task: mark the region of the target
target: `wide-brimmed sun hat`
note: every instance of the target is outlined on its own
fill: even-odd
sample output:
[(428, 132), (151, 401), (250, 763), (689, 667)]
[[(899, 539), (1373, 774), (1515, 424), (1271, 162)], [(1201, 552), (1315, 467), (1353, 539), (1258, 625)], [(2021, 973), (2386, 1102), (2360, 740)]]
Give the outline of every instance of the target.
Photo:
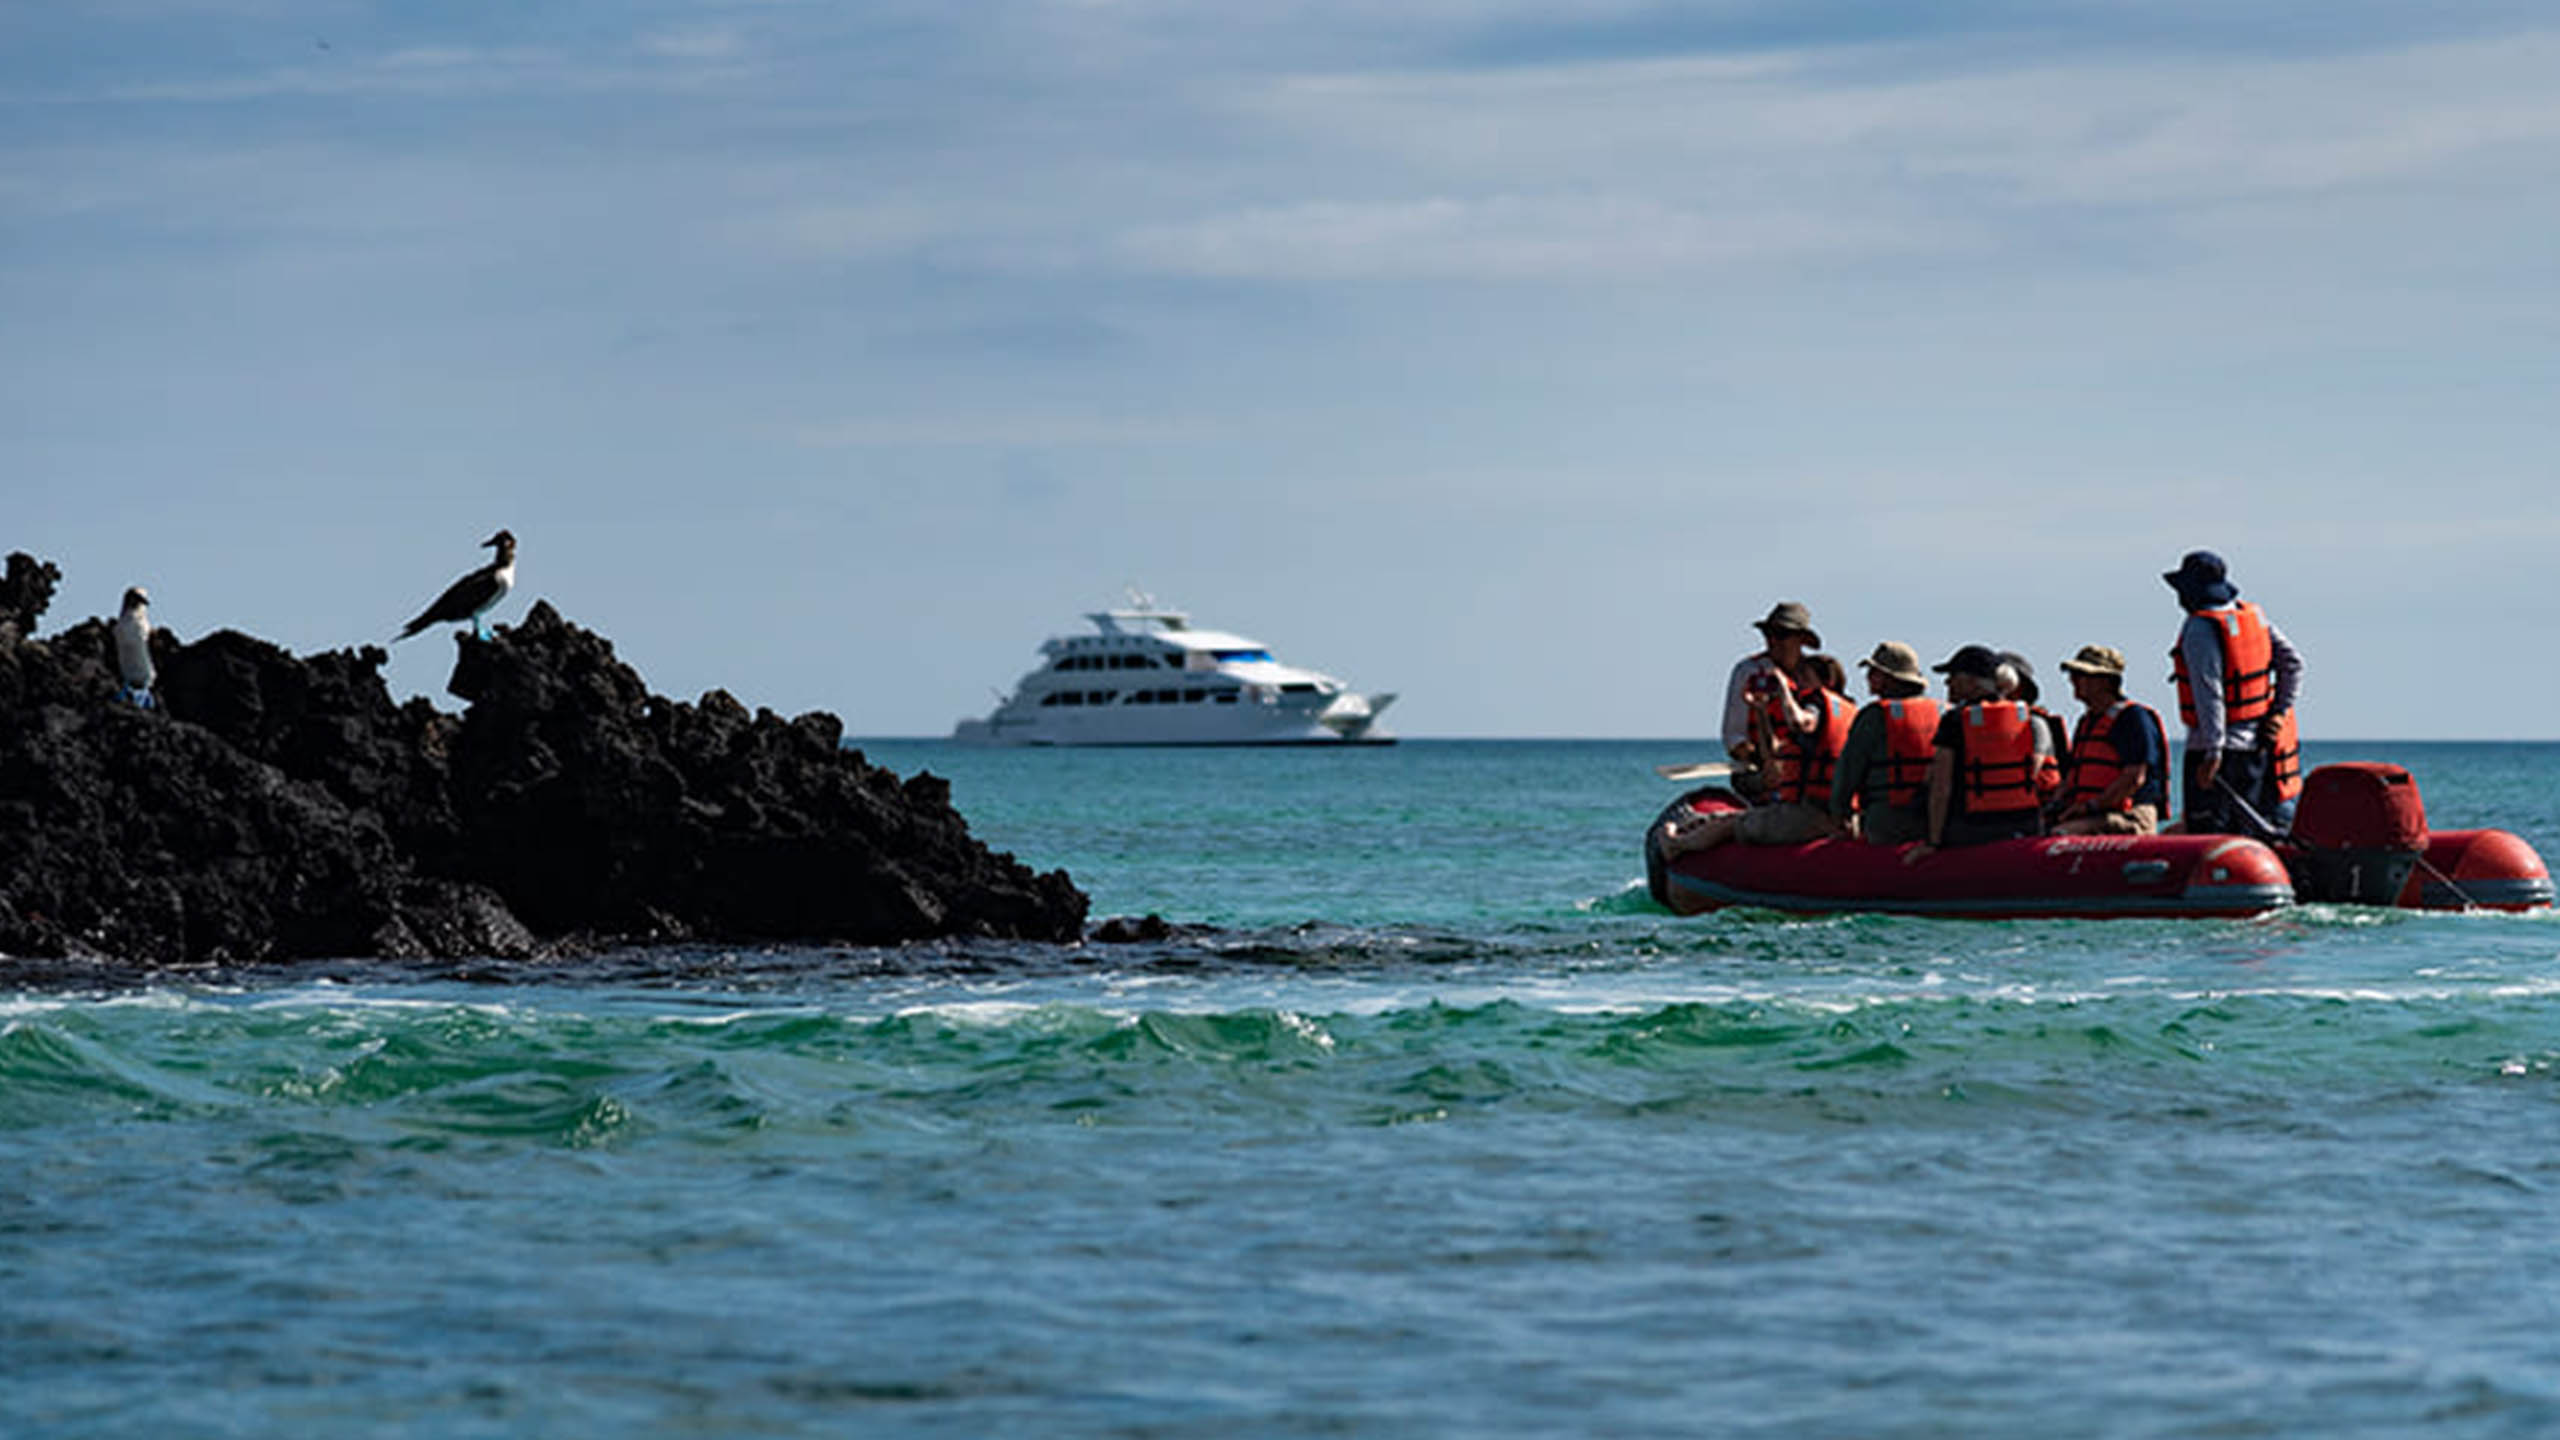
[(1863, 664), (1868, 669), (1888, 677), (1925, 686), (1927, 679), (1915, 648), (1901, 641), (1881, 641)]
[(2238, 588), (2229, 581), (2225, 563), (2215, 552), (2200, 550), (2185, 553), (2177, 570), (2163, 573), (2163, 580), (2177, 590), (2182, 602), (2189, 608), (2206, 608), (2227, 604), (2238, 597)]
[(2074, 657), (2059, 662), (2060, 668), (2066, 671), (2094, 675), (2102, 675), (2121, 679), (2126, 672), (2126, 660), (2121, 651), (2113, 647), (2098, 645), (2088, 645), (2081, 648)]
[(1809, 609), (1801, 603), (1789, 601), (1776, 604), (1767, 617), (1754, 623), (1766, 636), (1781, 633), (1797, 633), (1805, 636), (1811, 645), (1818, 647), (1823, 643), (1812, 627)]

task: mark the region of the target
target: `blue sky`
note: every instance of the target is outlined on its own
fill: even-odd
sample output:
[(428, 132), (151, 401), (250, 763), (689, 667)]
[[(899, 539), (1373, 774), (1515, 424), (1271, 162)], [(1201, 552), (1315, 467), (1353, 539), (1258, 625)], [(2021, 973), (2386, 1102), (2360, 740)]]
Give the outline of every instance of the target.
[[(61, 625), (144, 583), (182, 634), (235, 626), (305, 651), (385, 639), (505, 525), (524, 543), (514, 617), (536, 596), (609, 635), (660, 691), (840, 713), (856, 735), (940, 734), (1026, 668), (1038, 641), (1135, 585), (1363, 687), (1398, 691), (1406, 735), (1707, 735), (1725, 671), (1773, 600), (1803, 599), (1838, 652), (1903, 638), (1935, 658), (1977, 639), (2052, 662), (2088, 641), (2124, 647), (2154, 702), (2178, 615), (2158, 575), (2191, 546), (2216, 547), (2308, 656), (2305, 731), (2314, 737), (2560, 736), (2554, 458), (2560, 450), (2560, 22), (2525, 4), (1528, 4), (1497, 0), (1180, 5), (1141, 0), (360, 5), (319, 0), (93, 0), (0, 8), (0, 542), (62, 563)], [(395, 650), (395, 690), (439, 693), (451, 648), (430, 634)]]

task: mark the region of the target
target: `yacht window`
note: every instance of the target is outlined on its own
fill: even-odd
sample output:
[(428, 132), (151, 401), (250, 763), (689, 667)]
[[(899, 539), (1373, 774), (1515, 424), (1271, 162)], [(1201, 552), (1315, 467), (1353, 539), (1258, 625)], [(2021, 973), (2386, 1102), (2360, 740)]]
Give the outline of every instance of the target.
[(1283, 693), (1296, 694), (1306, 694), (1315, 693), (1318, 688), (1315, 684), (1307, 682), (1290, 682), (1284, 684), (1280, 687)]
[(1201, 690), (1191, 690), (1185, 692), (1183, 696), (1184, 703), (1189, 704), (1205, 703), (1208, 698), (1208, 692)]
[(1266, 649), (1258, 648), (1219, 649), (1213, 652), (1215, 659), (1221, 662), (1271, 662), (1274, 656)]
[(1230, 705), (1237, 703), (1238, 699), (1237, 692), (1230, 690), (1223, 690), (1215, 693), (1213, 699), (1214, 703)]
[(1055, 706), (1061, 703), (1060, 694), (1053, 693), (1042, 697), (1038, 703), (1043, 708)]
[(1065, 706), (1081, 706), (1083, 702), (1083, 692), (1068, 691), (1059, 693), (1057, 697), (1058, 703)]
[(1117, 697), (1117, 691), (1087, 691), (1087, 700), (1090, 705), (1109, 705), (1114, 703)]

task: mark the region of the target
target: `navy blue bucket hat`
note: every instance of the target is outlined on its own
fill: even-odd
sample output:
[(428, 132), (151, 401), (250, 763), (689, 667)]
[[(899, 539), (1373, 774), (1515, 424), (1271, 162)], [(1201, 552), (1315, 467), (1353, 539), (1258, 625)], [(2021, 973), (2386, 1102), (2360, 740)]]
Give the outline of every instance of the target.
[(1940, 674), (1966, 675), (1987, 680), (1995, 678), (2000, 661), (1999, 654), (1986, 646), (1973, 643), (1962, 647), (1948, 660), (1931, 668)]
[(2199, 550), (2183, 555), (2179, 569), (2163, 573), (2163, 579), (2176, 590), (2183, 605), (2190, 609), (2211, 608), (2227, 604), (2236, 599), (2239, 593), (2237, 587), (2228, 581), (2225, 562), (2214, 552)]

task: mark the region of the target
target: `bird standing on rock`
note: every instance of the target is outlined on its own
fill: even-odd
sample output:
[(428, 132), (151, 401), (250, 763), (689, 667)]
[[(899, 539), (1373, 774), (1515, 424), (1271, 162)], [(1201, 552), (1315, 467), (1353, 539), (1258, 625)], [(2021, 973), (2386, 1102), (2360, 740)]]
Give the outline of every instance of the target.
[(152, 625), (148, 611), (149, 598), (143, 587), (135, 586), (125, 592), (120, 615), (111, 627), (116, 651), (119, 675), (123, 688), (119, 696), (142, 709), (155, 709), (156, 703), (152, 693), (157, 673), (149, 650)]
[(406, 639), (433, 624), (469, 620), (475, 638), (487, 638), (481, 618), (507, 595), (513, 586), (516, 541), (509, 530), (501, 529), (481, 544), (497, 551), (490, 563), (459, 578), (401, 631), (395, 639)]

